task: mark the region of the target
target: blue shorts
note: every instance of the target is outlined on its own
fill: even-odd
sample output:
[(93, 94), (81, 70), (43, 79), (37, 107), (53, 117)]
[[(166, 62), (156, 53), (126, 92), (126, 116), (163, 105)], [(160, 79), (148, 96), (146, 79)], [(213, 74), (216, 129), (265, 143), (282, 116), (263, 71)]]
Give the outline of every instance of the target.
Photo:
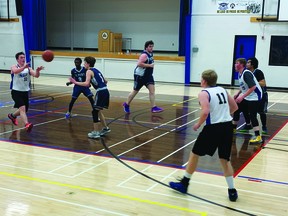
[(109, 106), (110, 94), (108, 90), (109, 89), (105, 89), (97, 91), (96, 92), (95, 99), (94, 108), (98, 110), (103, 110), (103, 108), (108, 109)]
[(82, 93), (87, 97), (93, 96), (93, 94), (90, 89), (91, 88), (87, 87), (75, 85), (73, 89), (72, 98), (78, 98), (81, 93)]

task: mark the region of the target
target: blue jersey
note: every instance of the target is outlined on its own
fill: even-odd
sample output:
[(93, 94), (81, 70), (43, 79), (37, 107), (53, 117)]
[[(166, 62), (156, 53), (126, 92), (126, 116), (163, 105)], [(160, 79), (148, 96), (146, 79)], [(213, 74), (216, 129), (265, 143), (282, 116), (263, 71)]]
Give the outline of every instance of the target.
[[(149, 77), (150, 76), (153, 74), (153, 69), (155, 69), (150, 67), (148, 68), (144, 68), (137, 66), (134, 71), (135, 76), (136, 75)], [(144, 50), (142, 53), (142, 54), (146, 54), (147, 56), (147, 60), (143, 63), (148, 64), (153, 64), (154, 62), (153, 53), (148, 53), (148, 52)]]
[(87, 70), (83, 67), (82, 66), (80, 70), (77, 70), (77, 68), (73, 68), (71, 71), (71, 77), (75, 79), (78, 82), (85, 82), (86, 78), (86, 72)]
[(94, 74), (94, 76), (91, 80), (90, 82), (92, 86), (96, 89), (107, 89), (107, 84), (106, 86), (105, 80), (101, 72), (95, 68), (90, 68), (91, 72), (92, 70)]

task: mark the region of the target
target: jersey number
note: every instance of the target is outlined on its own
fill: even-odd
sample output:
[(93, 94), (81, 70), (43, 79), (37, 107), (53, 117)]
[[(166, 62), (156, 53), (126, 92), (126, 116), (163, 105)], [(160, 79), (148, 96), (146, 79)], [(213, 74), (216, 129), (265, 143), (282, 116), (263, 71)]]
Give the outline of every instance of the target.
[[(219, 100), (219, 104), (226, 104), (227, 103), (225, 97), (223, 93), (221, 93), (221, 96), (220, 95), (219, 93), (216, 94)], [(222, 96), (222, 98), (221, 97)], [(223, 99), (223, 100), (222, 99)]]

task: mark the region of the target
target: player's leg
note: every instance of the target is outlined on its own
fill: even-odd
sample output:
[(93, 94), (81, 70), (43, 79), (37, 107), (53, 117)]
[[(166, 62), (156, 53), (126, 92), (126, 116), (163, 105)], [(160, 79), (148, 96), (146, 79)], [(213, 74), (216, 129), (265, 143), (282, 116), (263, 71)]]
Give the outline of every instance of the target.
[(261, 143), (262, 141), (262, 139), (260, 135), (259, 124), (257, 117), (257, 113), (259, 109), (259, 105), (260, 101), (249, 101), (248, 103), (248, 107), (250, 115), (251, 121), (253, 128), (255, 136), (250, 139), (249, 143), (254, 144)]
[(73, 88), (73, 90), (71, 100), (69, 104), (68, 110), (65, 115), (66, 120), (67, 119), (72, 117), (72, 111), (74, 104), (78, 98), (81, 93), (81, 86), (79, 86), (75, 85)]
[(141, 88), (142, 88), (144, 84), (143, 85), (142, 77), (138, 76), (139, 75), (134, 75), (134, 84), (133, 89), (129, 94), (127, 100), (127, 101), (122, 104), (123, 106), (124, 112), (129, 113), (130, 113), (130, 104), (134, 98), (138, 93)]
[(161, 108), (157, 106), (156, 107), (155, 100), (155, 85), (153, 77), (149, 80), (149, 81), (146, 86), (149, 91), (149, 96), (151, 107), (151, 112), (154, 113), (158, 113), (164, 111), (163, 108)]
[(87, 97), (91, 105), (92, 108), (94, 105), (94, 101), (93, 96), (94, 96), (89, 87), (83, 87), (82, 93)]

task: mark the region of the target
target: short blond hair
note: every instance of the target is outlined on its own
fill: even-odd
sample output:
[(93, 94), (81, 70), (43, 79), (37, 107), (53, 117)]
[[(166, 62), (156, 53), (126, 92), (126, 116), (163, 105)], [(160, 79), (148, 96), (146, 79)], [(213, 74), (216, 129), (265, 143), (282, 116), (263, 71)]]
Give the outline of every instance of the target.
[(214, 70), (210, 69), (207, 70), (206, 69), (203, 73), (202, 71), (202, 79), (206, 81), (207, 83), (207, 85), (212, 86), (216, 86), (218, 76), (216, 72)]

